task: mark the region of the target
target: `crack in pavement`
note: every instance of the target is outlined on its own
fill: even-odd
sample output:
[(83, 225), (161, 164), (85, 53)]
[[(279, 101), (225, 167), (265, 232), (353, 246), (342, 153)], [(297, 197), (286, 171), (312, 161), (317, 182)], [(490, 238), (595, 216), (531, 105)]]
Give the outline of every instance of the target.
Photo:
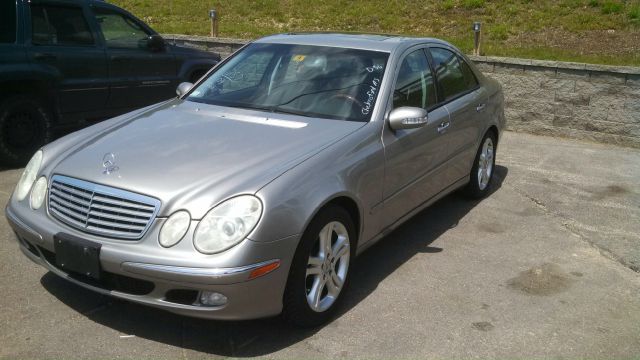
[(518, 194), (535, 204), (535, 206), (539, 208), (546, 214), (560, 219), (561, 226), (598, 251), (603, 257), (618, 263), (632, 270), (632, 271), (640, 273), (640, 267), (629, 263), (623, 258), (610, 251), (610, 250), (601, 246), (590, 239), (579, 230), (578, 222), (573, 219), (564, 216), (549, 209), (544, 202), (526, 193), (513, 185), (506, 185), (511, 188)]

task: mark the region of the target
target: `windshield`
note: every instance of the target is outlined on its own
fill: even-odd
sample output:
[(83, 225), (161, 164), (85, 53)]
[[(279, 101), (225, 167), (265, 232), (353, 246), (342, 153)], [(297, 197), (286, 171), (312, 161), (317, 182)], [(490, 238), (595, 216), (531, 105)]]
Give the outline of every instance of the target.
[(218, 69), (190, 94), (187, 100), (217, 105), (284, 113), (313, 117), (364, 122), (369, 121), (379, 90), (388, 57), (388, 53), (331, 47), (281, 44), (251, 44)]

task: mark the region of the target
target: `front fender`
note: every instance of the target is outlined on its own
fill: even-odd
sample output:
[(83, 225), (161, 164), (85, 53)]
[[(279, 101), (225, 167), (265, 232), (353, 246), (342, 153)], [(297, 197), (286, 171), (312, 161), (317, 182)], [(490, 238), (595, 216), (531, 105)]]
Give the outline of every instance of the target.
[(259, 224), (249, 237), (255, 241), (272, 241), (289, 236), (302, 234), (317, 212), (334, 199), (341, 197), (345, 197), (353, 201), (357, 206), (360, 217), (360, 241), (365, 241), (380, 231), (375, 225), (381, 223), (375, 219), (379, 214), (371, 210), (382, 201), (382, 184), (384, 173), (384, 155), (378, 129), (379, 124), (370, 123), (286, 172), (261, 189), (255, 194), (263, 201), (264, 214)]

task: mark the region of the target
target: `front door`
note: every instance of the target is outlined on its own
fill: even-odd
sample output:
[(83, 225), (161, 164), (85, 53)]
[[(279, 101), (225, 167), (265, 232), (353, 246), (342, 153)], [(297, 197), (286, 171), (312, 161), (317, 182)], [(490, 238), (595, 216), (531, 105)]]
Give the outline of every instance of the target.
[(64, 114), (63, 118), (70, 119), (74, 117), (83, 118), (91, 117), (91, 113), (99, 112), (104, 108), (108, 94), (108, 77), (105, 54), (103, 49), (99, 47), (87, 21), (87, 15), (81, 6), (67, 3), (48, 1), (32, 1), (29, 6), (30, 12), (30, 31), (31, 45), (28, 49), (28, 56), (34, 65), (43, 67), (54, 76), (59, 85), (57, 99), (60, 111)]
[(404, 57), (398, 70), (392, 104), (393, 108), (406, 106), (425, 108), (428, 112), (428, 123), (421, 128), (405, 130), (392, 130), (386, 124), (383, 135), (385, 152), (384, 207), (384, 227), (391, 225), (404, 215), (427, 201), (448, 185), (442, 179), (447, 150), (447, 126), (449, 122), (449, 115), (446, 107), (438, 105), (435, 80), (424, 49), (418, 48), (411, 51)]
[(138, 108), (156, 103), (174, 97), (179, 80), (177, 74), (175, 58), (167, 49), (160, 51), (151, 51), (147, 46), (147, 39), (152, 33), (147, 29), (136, 19), (123, 12), (112, 9), (94, 5), (92, 9), (105, 43), (111, 81), (110, 94), (107, 106), (111, 109), (118, 109), (125, 110)]

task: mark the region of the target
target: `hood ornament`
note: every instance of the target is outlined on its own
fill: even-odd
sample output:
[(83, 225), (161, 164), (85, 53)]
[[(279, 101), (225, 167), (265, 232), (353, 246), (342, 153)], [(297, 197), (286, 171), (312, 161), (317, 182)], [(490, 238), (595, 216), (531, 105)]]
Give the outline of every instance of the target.
[(103, 158), (102, 165), (104, 169), (102, 173), (108, 175), (114, 172), (119, 170), (119, 168), (115, 163), (115, 154), (111, 153), (106, 153)]

